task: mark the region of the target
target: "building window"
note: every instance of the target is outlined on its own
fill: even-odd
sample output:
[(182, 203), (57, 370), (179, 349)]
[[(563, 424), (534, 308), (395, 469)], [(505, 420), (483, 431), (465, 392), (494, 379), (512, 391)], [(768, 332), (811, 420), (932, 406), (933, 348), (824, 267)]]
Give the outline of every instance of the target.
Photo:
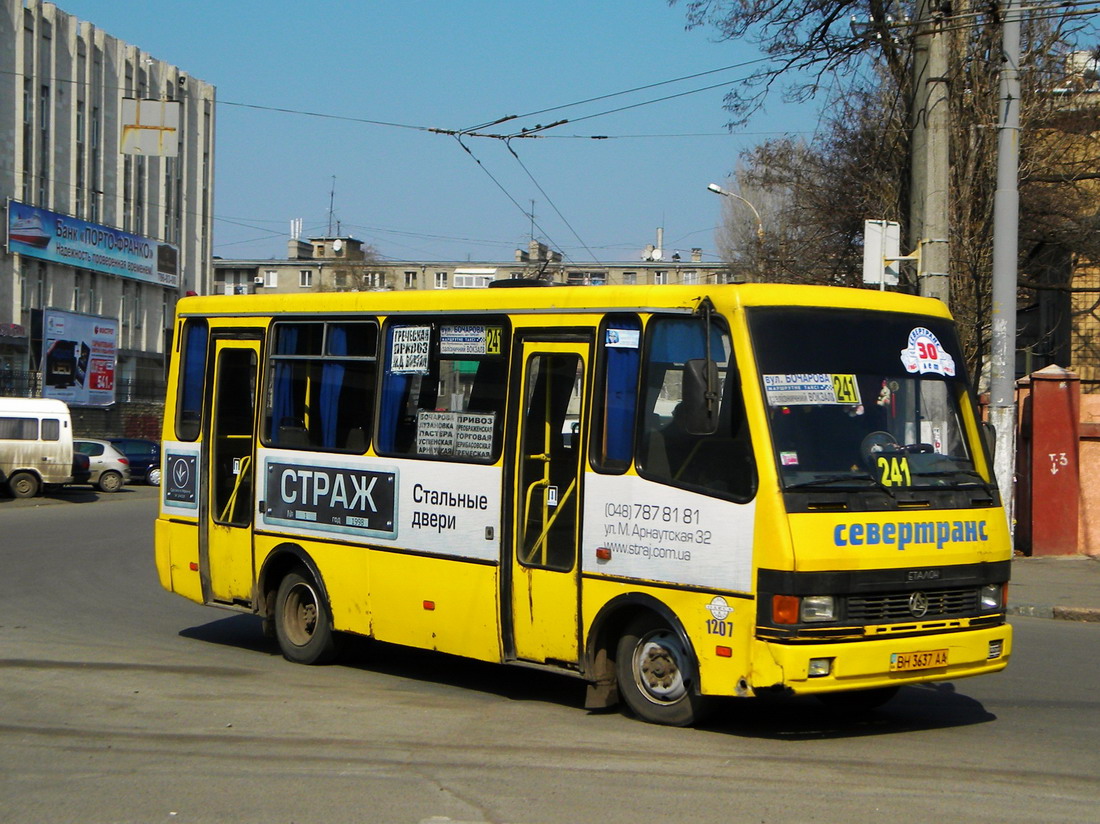
[(444, 271), (437, 271), (435, 274), (435, 289), (444, 289), (448, 288), (448, 273)]
[[(99, 172), (100, 150), (99, 142), (100, 132), (100, 111), (98, 107), (93, 107), (90, 125), (90, 140), (91, 152), (89, 161), (90, 165), (89, 186), (89, 219), (93, 222), (99, 221)], [(97, 48), (97, 54), (96, 77), (99, 75), (98, 55), (99, 53)]]
[(414, 289), (418, 288), (418, 273), (415, 271), (405, 271), (404, 276), (404, 289)]
[(122, 283), (122, 292), (120, 314), (123, 327), (133, 327), (133, 299), (132, 294), (133, 284), (125, 279)]
[(385, 275), (382, 271), (366, 272), (363, 278), (363, 287), (369, 289), (381, 289), (385, 287)]
[[(493, 279), (491, 275), (482, 275), (456, 274), (454, 281), (454, 288), (487, 288), (489, 284)], [(444, 286), (436, 288), (446, 288), (446, 276), (444, 272)]]
[(274, 288), (278, 286), (278, 270), (264, 270), (263, 285), (266, 288)]
[(667, 271), (655, 271), (654, 274), (654, 278), (653, 282), (657, 285), (663, 285), (667, 284), (668, 280), (667, 275)]
[(78, 271), (74, 273), (74, 282), (72, 308), (73, 312), (83, 312), (83, 291), (85, 275)]
[(682, 284), (693, 285), (699, 283), (699, 272), (692, 270), (688, 271), (684, 271), (682, 275)]
[(302, 288), (312, 288), (313, 274), (312, 270), (304, 269), (299, 271), (299, 286)]
[(624, 272), (622, 276), (622, 283), (625, 285), (636, 285), (637, 281), (637, 276), (636, 272)]

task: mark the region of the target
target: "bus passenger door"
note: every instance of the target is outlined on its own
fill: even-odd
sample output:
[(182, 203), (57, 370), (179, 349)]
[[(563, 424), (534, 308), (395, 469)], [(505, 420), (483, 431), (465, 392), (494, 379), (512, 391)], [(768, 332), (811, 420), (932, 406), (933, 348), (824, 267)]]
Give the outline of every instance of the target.
[(251, 603), (253, 576), (252, 525), (254, 506), (255, 417), (260, 349), (259, 340), (215, 339), (213, 394), (206, 441), (208, 482), (206, 486), (205, 546), (200, 545), (200, 559), (208, 583), (207, 600), (225, 603)]
[(578, 550), (580, 538), (581, 489), (586, 408), (586, 377), (590, 348), (586, 343), (524, 341), (522, 347), (519, 419), (510, 457), (514, 476), (509, 560), (504, 580), (510, 582), (511, 631), (512, 651), (517, 659), (539, 662), (576, 662), (579, 658), (579, 579)]

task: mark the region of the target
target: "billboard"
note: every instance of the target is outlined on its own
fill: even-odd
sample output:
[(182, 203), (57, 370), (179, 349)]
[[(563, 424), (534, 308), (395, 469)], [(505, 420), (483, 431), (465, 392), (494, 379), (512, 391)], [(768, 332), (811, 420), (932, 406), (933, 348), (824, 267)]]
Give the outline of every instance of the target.
[(8, 251), (39, 259), (174, 288), (179, 286), (178, 250), (176, 246), (9, 199), (8, 204)]
[(178, 157), (178, 133), (181, 107), (179, 102), (163, 100), (146, 100), (123, 97), (121, 108), (121, 153), (166, 157)]
[(112, 318), (74, 313), (56, 309), (44, 309), (43, 313), (42, 366), (42, 397), (60, 399), (72, 406), (87, 406), (100, 407), (112, 405), (115, 401), (115, 375), (117, 355), (118, 321)]

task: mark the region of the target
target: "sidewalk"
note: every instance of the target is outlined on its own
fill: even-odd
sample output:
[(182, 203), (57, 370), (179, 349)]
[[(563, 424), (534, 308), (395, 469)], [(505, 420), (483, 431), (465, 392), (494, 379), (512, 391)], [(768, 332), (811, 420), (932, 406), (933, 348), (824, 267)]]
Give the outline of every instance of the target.
[(1100, 556), (1065, 556), (1061, 557), (1017, 557), (1013, 559), (1008, 595), (1008, 614), (1080, 621), (1100, 622)]

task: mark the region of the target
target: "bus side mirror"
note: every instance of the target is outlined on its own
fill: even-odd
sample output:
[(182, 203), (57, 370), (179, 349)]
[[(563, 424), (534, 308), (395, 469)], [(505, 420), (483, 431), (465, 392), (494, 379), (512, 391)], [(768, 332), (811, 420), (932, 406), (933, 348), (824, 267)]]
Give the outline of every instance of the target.
[(996, 430), (993, 424), (987, 420), (981, 423), (981, 429), (989, 455), (991, 460), (995, 460), (996, 444)]
[(712, 435), (717, 431), (718, 423), (719, 403), (718, 388), (719, 384), (717, 363), (709, 359), (692, 359), (685, 363), (682, 387), (682, 425), (689, 434), (700, 436)]

